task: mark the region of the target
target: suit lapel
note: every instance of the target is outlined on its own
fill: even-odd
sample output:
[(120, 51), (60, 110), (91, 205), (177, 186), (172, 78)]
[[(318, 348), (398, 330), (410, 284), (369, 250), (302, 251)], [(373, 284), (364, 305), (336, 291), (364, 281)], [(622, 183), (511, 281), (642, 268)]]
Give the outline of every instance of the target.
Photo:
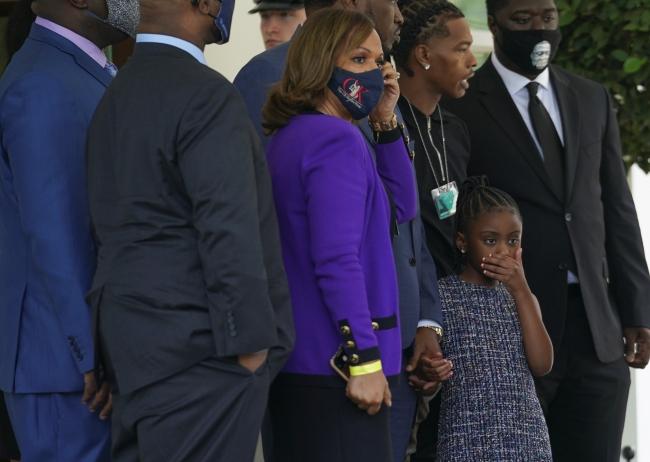
[(74, 49), (74, 56), (77, 64), (107, 87), (112, 82), (113, 78), (106, 69), (102, 68), (99, 64), (84, 52), (75, 46)]
[(578, 99), (574, 90), (570, 87), (567, 79), (559, 73), (552, 65), (550, 68), (551, 79), (557, 100), (562, 122), (564, 141), (565, 163), (565, 200), (567, 204), (571, 196), (573, 181), (575, 175), (579, 150), (580, 128), (580, 117)]
[(67, 39), (37, 24), (33, 24), (30, 33), (30, 38), (39, 41), (47, 43), (63, 52), (71, 55), (75, 58), (75, 62), (87, 72), (101, 82), (104, 86), (108, 86), (111, 82), (113, 77), (95, 61), (78, 47)]
[(487, 111), (510, 139), (527, 162), (557, 199), (561, 201), (549, 176), (537, 146), (501, 78), (489, 58), (480, 71), (481, 79), (478, 83), (479, 99)]

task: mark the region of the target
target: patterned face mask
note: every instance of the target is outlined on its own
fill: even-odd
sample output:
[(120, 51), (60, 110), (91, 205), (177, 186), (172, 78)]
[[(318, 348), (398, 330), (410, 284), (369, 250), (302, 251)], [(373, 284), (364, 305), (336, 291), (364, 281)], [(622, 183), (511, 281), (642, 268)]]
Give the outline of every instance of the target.
[(374, 110), (380, 99), (383, 93), (384, 83), (383, 75), (380, 69), (375, 69), (370, 71), (359, 73), (355, 73), (336, 67), (328, 84), (329, 89), (336, 95), (343, 105), (348, 111), (353, 119), (358, 120), (364, 119)]
[(86, 14), (119, 30), (135, 38), (135, 36), (140, 17), (138, 0), (106, 0), (108, 11), (108, 16), (106, 20), (102, 19), (93, 13), (85, 9)]

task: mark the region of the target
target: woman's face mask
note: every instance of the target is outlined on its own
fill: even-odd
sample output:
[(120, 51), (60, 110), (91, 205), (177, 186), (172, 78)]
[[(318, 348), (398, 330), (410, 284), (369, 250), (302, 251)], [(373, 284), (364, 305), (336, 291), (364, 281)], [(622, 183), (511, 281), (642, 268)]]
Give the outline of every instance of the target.
[(380, 69), (376, 69), (369, 71), (359, 73), (355, 73), (336, 67), (328, 83), (328, 87), (337, 97), (348, 111), (353, 119), (360, 120), (369, 116), (375, 108), (379, 101), (383, 93), (384, 83), (383, 75)]

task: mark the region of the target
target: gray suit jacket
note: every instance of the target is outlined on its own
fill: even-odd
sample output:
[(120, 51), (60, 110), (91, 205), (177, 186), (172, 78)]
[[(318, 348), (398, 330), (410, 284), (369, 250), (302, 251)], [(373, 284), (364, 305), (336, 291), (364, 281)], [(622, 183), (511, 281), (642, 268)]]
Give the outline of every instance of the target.
[[(402, 346), (406, 348), (412, 344), (419, 319), (430, 319), (442, 325), (442, 319), (439, 298), (435, 265), (426, 245), (422, 222), (418, 211), (416, 218), (409, 222), (399, 226), (399, 234), (393, 237), (393, 249), (398, 281)], [(249, 115), (265, 146), (270, 139), (263, 134), (261, 111), (272, 86), (281, 79), (291, 41), (257, 55), (239, 72), (235, 79), (234, 84), (243, 96)], [(372, 134), (366, 122), (360, 124), (360, 128), (372, 148)], [(403, 120), (396, 106), (398, 121), (403, 125)], [(412, 140), (409, 144), (409, 152), (413, 152), (414, 146)]]
[(265, 155), (249, 121), (239, 94), (226, 79), (182, 50), (168, 45), (139, 42), (131, 59), (112, 82), (94, 113), (87, 140), (87, 165), (90, 213), (98, 247), (98, 266), (88, 300), (94, 309), (96, 331), (102, 346), (109, 382), (123, 394), (171, 376), (211, 356), (236, 356), (270, 348), (269, 363), (273, 374), (280, 370), (295, 341), (287, 282), (282, 262), (279, 234)]

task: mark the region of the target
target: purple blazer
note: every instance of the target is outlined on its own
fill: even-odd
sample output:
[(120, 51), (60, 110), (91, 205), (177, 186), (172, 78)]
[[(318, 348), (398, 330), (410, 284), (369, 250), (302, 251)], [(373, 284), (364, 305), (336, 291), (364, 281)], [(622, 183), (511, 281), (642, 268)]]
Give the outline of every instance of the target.
[(284, 260), (292, 302), (296, 334), (295, 349), (283, 369), (283, 379), (321, 386), (345, 386), (328, 363), (340, 344), (345, 344), (348, 356), (359, 363), (381, 359), (385, 375), (396, 379), (400, 371), (402, 354), (399, 324), (397, 283), (389, 229), (390, 205), (383, 183), (389, 188), (395, 203), (398, 223), (407, 222), (415, 216), (417, 207), (414, 179), (407, 151), (402, 138), (390, 143), (375, 145), (376, 164), (359, 128), (350, 123), (330, 115), (308, 114), (293, 117), (288, 125), (278, 130), (267, 148), (267, 154), (278, 218)]

